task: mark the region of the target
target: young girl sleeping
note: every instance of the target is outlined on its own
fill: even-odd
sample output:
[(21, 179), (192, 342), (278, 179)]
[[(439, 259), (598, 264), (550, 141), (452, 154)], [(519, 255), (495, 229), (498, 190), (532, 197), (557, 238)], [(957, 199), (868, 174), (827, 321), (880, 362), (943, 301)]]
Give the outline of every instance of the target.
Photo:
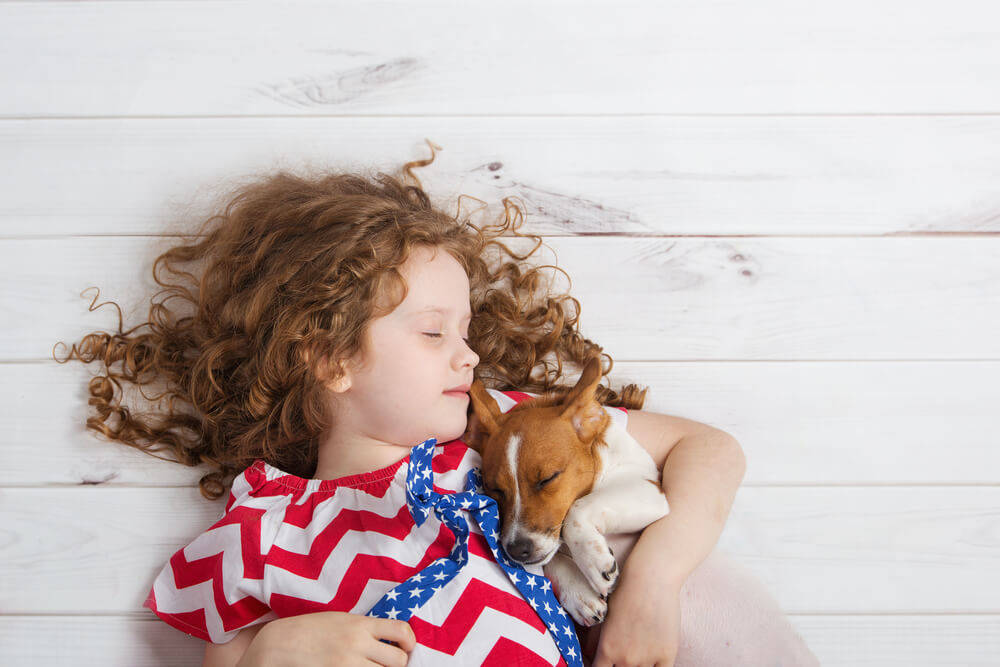
[[(88, 428), (149, 453), (167, 450), (177, 462), (211, 468), (198, 484), (206, 499), (229, 497), (220, 518), (172, 556), (153, 581), (145, 606), (174, 627), (206, 641), (205, 664), (385, 665), (516, 664), (672, 665), (737, 664), (735, 648), (700, 653), (687, 647), (713, 645), (712, 637), (681, 637), (685, 581), (713, 549), (744, 473), (743, 451), (729, 435), (694, 421), (641, 411), (645, 392), (630, 384), (618, 392), (599, 385), (596, 397), (658, 461), (672, 512), (615, 552), (624, 559), (605, 622), (590, 629), (576, 626), (559, 606), (540, 567), (526, 569), (497, 548), (495, 504), (478, 483), (478, 454), (462, 442), (469, 420), (468, 385), (476, 378), (513, 399), (573, 387), (562, 365), (581, 365), (602, 349), (577, 331), (579, 303), (570, 296), (550, 293), (540, 271), (497, 239), (524, 217), (506, 198), (503, 223), (482, 228), (435, 209), (410, 169), (434, 161), (430, 159), (403, 165), (414, 186), (386, 174), (273, 175), (243, 187), (200, 229), (203, 238), (169, 249), (154, 262), (154, 277), (170, 296), (151, 306), (148, 333), (89, 334), (70, 353), (86, 363), (100, 358), (108, 370), (89, 385), (100, 418), (88, 419)], [(157, 422), (112, 403), (119, 378), (139, 385), (162, 382), (167, 404)], [(156, 270), (159, 263), (188, 284), (162, 281)], [(164, 303), (176, 297), (193, 307), (184, 316)]]

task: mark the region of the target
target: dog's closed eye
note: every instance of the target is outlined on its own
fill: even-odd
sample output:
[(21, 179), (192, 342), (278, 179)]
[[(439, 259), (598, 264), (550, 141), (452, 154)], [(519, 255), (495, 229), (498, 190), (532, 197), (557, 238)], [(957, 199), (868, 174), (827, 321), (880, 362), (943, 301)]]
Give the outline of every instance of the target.
[(493, 488), (488, 485), (484, 482), (483, 485), (483, 489), (486, 494), (492, 496), (497, 496), (503, 498), (504, 494), (502, 490), (498, 488)]
[(536, 488), (540, 489), (552, 481), (561, 474), (562, 471), (557, 471), (546, 479), (540, 481), (536, 484)]

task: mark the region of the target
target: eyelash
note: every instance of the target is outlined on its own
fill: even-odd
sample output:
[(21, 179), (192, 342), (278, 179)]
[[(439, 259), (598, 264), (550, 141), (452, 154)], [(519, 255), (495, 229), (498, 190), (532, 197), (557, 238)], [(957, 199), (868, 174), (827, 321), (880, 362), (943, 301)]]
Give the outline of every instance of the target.
[(561, 474), (561, 471), (555, 473), (548, 478), (537, 483), (536, 488), (540, 489), (543, 488)]
[[(439, 338), (443, 335), (440, 333), (434, 333), (424, 332), (424, 335), (427, 336), (434, 338)], [(469, 338), (463, 338), (464, 341), (469, 342)]]
[(483, 484), (483, 490), (487, 495), (491, 495), (495, 494), (499, 496), (503, 497), (504, 495), (503, 491), (499, 489), (494, 489)]

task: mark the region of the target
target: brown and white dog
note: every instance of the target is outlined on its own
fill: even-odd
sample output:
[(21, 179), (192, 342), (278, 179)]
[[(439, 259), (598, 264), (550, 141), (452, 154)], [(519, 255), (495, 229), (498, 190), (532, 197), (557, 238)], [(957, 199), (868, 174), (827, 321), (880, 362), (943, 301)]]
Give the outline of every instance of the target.
[(541, 564), (562, 606), (584, 627), (604, 621), (608, 599), (619, 574), (618, 563), (604, 535), (634, 533), (669, 513), (669, 507), (660, 485), (660, 471), (646, 450), (593, 398), (601, 376), (599, 359), (593, 357), (585, 366), (576, 386), (561, 400), (551, 394), (530, 398), (503, 412), (479, 380), (474, 381), (469, 392), (474, 412), (463, 440), (482, 457), (481, 473), (484, 492), (496, 500), (499, 508), (501, 544), (511, 558), (527, 565)]

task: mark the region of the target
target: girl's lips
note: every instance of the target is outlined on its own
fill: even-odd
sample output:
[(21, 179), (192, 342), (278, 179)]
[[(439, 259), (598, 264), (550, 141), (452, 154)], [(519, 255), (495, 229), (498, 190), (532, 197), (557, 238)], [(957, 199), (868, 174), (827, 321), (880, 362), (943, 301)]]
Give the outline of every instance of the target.
[(468, 398), (468, 394), (465, 392), (453, 392), (445, 391), (447, 392), (442, 392), (446, 395), (456, 397), (461, 397)]

